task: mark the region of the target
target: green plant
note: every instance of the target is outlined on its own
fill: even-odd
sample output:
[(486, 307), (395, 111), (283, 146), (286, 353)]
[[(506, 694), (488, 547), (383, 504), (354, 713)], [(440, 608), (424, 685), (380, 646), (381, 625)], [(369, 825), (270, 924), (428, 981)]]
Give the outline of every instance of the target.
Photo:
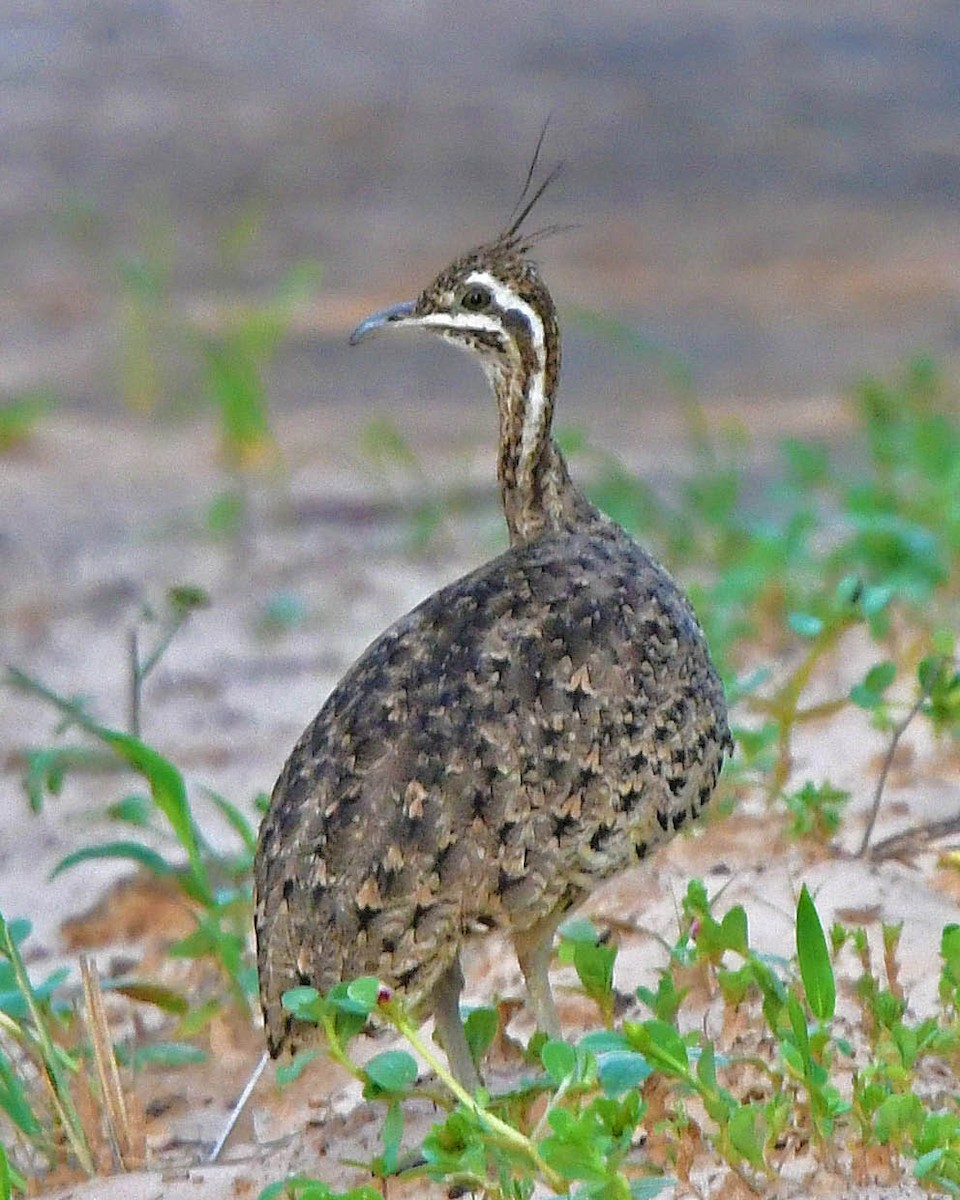
[(421, 551), (432, 542), (444, 525), (446, 512), (457, 505), (458, 497), (449, 494), (444, 501), (434, 495), (430, 483), (430, 476), (413, 447), (394, 421), (380, 416), (370, 419), (360, 434), (359, 447), (361, 455), (375, 470), (378, 483), (382, 485), (384, 479), (394, 479), (415, 487), (417, 493), (410, 504), (408, 522), (408, 546), (413, 552)]
[[(900, 1159), (912, 1160), (917, 1178), (954, 1193), (960, 1145), (960, 1108), (938, 1110), (916, 1096), (915, 1073), (930, 1054), (960, 1064), (958, 1007), (960, 940), (953, 925), (943, 932), (942, 1016), (911, 1024), (897, 978), (898, 927), (884, 929), (884, 966), (889, 986), (883, 989), (872, 969), (864, 932), (834, 927), (827, 939), (808, 888), (801, 887), (795, 916), (796, 963), (767, 961), (750, 947), (745, 913), (738, 905), (717, 917), (701, 881), (694, 880), (684, 900), (679, 936), (657, 988), (638, 993), (656, 1015), (588, 1033), (576, 1043), (539, 1039), (533, 1063), (541, 1073), (504, 1096), (466, 1095), (418, 1032), (397, 996), (372, 978), (337, 985), (325, 998), (308, 988), (293, 989), (283, 1002), (298, 1018), (321, 1023), (330, 1053), (363, 1084), (365, 1097), (386, 1104), (383, 1153), (369, 1166), (376, 1176), (424, 1174), (449, 1186), (494, 1198), (530, 1196), (535, 1179), (557, 1193), (599, 1198), (655, 1195), (666, 1183), (664, 1169), (688, 1179), (692, 1157), (709, 1157), (761, 1193), (776, 1176), (791, 1140), (812, 1141), (828, 1171), (835, 1171), (843, 1148), (857, 1161), (870, 1151), (886, 1153), (891, 1172)], [(413, 1093), (417, 1062), (406, 1050), (385, 1051), (361, 1068), (350, 1057), (350, 1043), (372, 1017), (393, 1026), (435, 1074), (444, 1091), (428, 1093), (447, 1111), (411, 1156), (420, 1166), (404, 1166), (402, 1103)], [(689, 991), (678, 980), (700, 970), (709, 1002), (731, 1015), (758, 1004), (765, 1030), (740, 1050), (725, 1049), (685, 1012)], [(857, 990), (871, 1034), (869, 1045), (855, 1048), (834, 1030), (837, 988), (834, 960), (848, 942), (856, 948), (864, 967)], [(564, 957), (576, 965), (576, 948), (604, 945), (585, 923), (575, 922), (563, 936)], [(594, 996), (606, 994), (606, 957), (582, 971), (583, 987)], [(645, 1132), (646, 1152), (638, 1151), (638, 1137)], [(852, 1072), (852, 1093), (843, 1083)]]
[(51, 392), (43, 390), (36, 390), (24, 395), (0, 403), (0, 453), (5, 453), (30, 439), (43, 419), (50, 411), (54, 404), (54, 398)]
[[(0, 913), (0, 1105), (18, 1141), (28, 1146), (32, 1156), (38, 1155), (51, 1164), (58, 1159), (58, 1133), (62, 1133), (78, 1164), (89, 1177), (95, 1174), (94, 1161), (85, 1128), (78, 1113), (69, 1079), (79, 1071), (79, 1060), (65, 1050), (57, 1030), (65, 1013), (54, 1002), (54, 991), (67, 975), (65, 969), (52, 975), (41, 985), (32, 984), (19, 947), (31, 929), (27, 921), (7, 922)], [(24, 1175), (11, 1169), (4, 1153), (2, 1167), (8, 1192), (13, 1185), (25, 1191)], [(47, 1083), (43, 1090), (28, 1080), (29, 1070)]]
[(843, 810), (850, 797), (849, 793), (827, 782), (817, 785), (808, 780), (797, 790), (784, 794), (783, 800), (790, 817), (789, 832), (795, 838), (812, 836), (823, 842), (829, 841), (837, 832), (840, 826)]
[(528, 1132), (497, 1115), (517, 1097), (490, 1098), (483, 1090), (471, 1097), (451, 1075), (442, 1059), (426, 1044), (400, 999), (372, 977), (336, 985), (324, 998), (311, 988), (296, 988), (284, 995), (284, 1005), (301, 1020), (315, 1021), (323, 1027), (329, 1054), (364, 1084), (365, 1097), (387, 1103), (383, 1154), (373, 1166), (382, 1174), (393, 1174), (398, 1168), (402, 1121), (401, 1101), (408, 1096), (418, 1074), (417, 1062), (407, 1051), (385, 1051), (360, 1068), (349, 1057), (349, 1043), (373, 1015), (395, 1028), (434, 1073), (450, 1098), (437, 1094), (434, 1099), (449, 1110), (445, 1119), (431, 1130), (419, 1150), (425, 1165), (414, 1169), (448, 1185), (498, 1196), (529, 1196), (536, 1178), (556, 1192), (568, 1192), (575, 1181), (583, 1184), (576, 1194), (586, 1197), (629, 1197), (655, 1194), (664, 1183), (649, 1176), (634, 1181), (621, 1170), (645, 1109), (637, 1091), (608, 1075), (604, 1093), (597, 1094), (601, 1075), (594, 1051), (551, 1040), (542, 1042), (538, 1053), (549, 1103), (534, 1127)]
[[(143, 685), (191, 614), (208, 603), (205, 594), (195, 587), (172, 588), (152, 646), (141, 656), (137, 634), (130, 635), (130, 733), (115, 730), (94, 719), (83, 699), (63, 696), (17, 668), (8, 668), (6, 683), (43, 700), (61, 714), (60, 735), (76, 727), (87, 739), (85, 743), (48, 747), (28, 752), (24, 786), (32, 807), (38, 811), (47, 795), (58, 795), (68, 772), (75, 768), (129, 770), (147, 786), (148, 794), (127, 794), (107, 808), (109, 817), (134, 831), (135, 836), (78, 848), (56, 864), (54, 875), (95, 859), (126, 859), (156, 876), (175, 882), (192, 908), (196, 929), (169, 947), (171, 956), (207, 960), (216, 963), (233, 1001), (246, 1011), (256, 990), (255, 972), (246, 948), (251, 899), (251, 871), (257, 836), (252, 822), (235, 804), (207, 788), (205, 796), (236, 837), (240, 849), (230, 855), (215, 851), (198, 826), (189, 801), (185, 778), (172, 762), (140, 738)], [(185, 1007), (166, 996), (163, 1003), (183, 1016), (188, 1029), (196, 1030), (200, 1016), (208, 1019), (220, 1002), (212, 999), (187, 1021)], [(145, 833), (187, 858), (185, 864), (145, 843)]]
[(185, 339), (181, 321), (171, 300), (173, 265), (173, 232), (168, 221), (161, 215), (153, 213), (144, 221), (138, 251), (121, 256), (116, 268), (118, 339), (118, 387), (123, 401), (132, 409), (143, 414), (154, 414), (170, 408), (178, 390), (174, 377), (173, 363), (182, 353)]

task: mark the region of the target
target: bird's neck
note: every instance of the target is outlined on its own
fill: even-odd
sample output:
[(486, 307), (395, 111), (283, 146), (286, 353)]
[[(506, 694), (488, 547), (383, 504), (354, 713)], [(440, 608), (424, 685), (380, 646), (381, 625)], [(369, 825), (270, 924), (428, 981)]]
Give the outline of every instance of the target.
[(541, 370), (518, 364), (514, 371), (491, 371), (491, 380), (497, 399), (500, 427), (498, 462), (498, 480), (511, 546), (521, 545), (551, 533), (584, 528), (591, 523), (606, 521), (572, 482), (563, 456), (551, 435), (554, 389), (558, 370)]

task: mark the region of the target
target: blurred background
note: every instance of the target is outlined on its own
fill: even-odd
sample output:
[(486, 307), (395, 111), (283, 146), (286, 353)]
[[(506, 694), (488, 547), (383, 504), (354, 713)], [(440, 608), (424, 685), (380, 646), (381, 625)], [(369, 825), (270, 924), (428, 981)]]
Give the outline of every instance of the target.
[[(3, 173), (0, 191), (0, 392), (8, 397), (41, 388), (69, 406), (177, 410), (199, 402), (210, 381), (181, 336), (221, 329), (230, 305), (253, 305), (283, 320), (266, 387), (271, 406), (357, 404), (392, 382), (424, 403), (460, 387), (467, 368), (414, 344), (347, 358), (343, 334), (366, 310), (417, 291), (452, 254), (498, 230), (515, 201), (541, 124), (551, 116), (544, 158), (568, 164), (534, 220), (577, 226), (542, 245), (541, 261), (567, 320), (567, 416), (594, 399), (641, 403), (661, 390), (664, 364), (686, 371), (702, 397), (820, 398), (828, 421), (830, 397), (863, 371), (883, 372), (920, 347), (948, 361), (957, 354), (960, 277), (960, 8), (951, 0), (782, 4), (756, 0), (656, 3), (633, 0), (496, 0), (472, 6), (421, 0), (346, 3), (341, 0), (62, 0), (0, 5)], [(625, 355), (621, 339), (597, 336), (596, 315), (622, 322), (639, 340)]]

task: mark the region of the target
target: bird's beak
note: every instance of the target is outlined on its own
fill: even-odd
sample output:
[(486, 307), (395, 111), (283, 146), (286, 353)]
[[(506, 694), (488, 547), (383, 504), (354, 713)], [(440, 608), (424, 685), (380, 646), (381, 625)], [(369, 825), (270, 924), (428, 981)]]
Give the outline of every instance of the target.
[(349, 338), (349, 345), (355, 345), (372, 333), (382, 328), (394, 324), (401, 323), (414, 314), (415, 301), (407, 301), (387, 307), (372, 314), (365, 319), (354, 329)]

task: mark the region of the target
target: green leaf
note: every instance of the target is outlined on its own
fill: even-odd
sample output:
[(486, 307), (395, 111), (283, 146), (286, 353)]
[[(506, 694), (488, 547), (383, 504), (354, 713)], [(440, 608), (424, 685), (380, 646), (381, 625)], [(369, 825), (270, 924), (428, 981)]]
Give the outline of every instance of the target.
[[(357, 1008), (347, 1008), (338, 1002), (338, 1007), (344, 1007), (344, 1011), (361, 1011), (368, 1014), (374, 1011), (377, 1005), (382, 986), (376, 977), (366, 976), (349, 982), (346, 988), (346, 999)], [(333, 1000), (333, 989), (330, 994), (330, 999)]]
[(102, 989), (114, 991), (138, 1002), (152, 1005), (162, 1011), (177, 1016), (182, 1016), (187, 1013), (190, 1007), (188, 1000), (179, 992), (167, 986), (147, 980), (121, 978), (113, 980), (102, 980)]
[[(788, 998), (786, 1007), (788, 1017), (793, 1034), (794, 1042), (792, 1048), (787, 1041), (781, 1042), (781, 1050), (787, 1058), (787, 1049), (794, 1048), (800, 1056), (801, 1068), (800, 1074), (807, 1074), (812, 1061), (809, 1033), (806, 1018), (802, 1007), (796, 996), (791, 993)], [(788, 1061), (794, 1066), (795, 1061), (793, 1057), (789, 1057)]]
[(916, 1134), (922, 1126), (925, 1114), (923, 1104), (914, 1093), (890, 1095), (881, 1103), (876, 1112), (874, 1120), (874, 1131), (880, 1144), (898, 1143)]
[(606, 1095), (616, 1097), (636, 1088), (646, 1080), (652, 1072), (651, 1066), (641, 1054), (626, 1049), (597, 1054), (597, 1059), (600, 1083)]
[(176, 1034), (178, 1038), (188, 1040), (194, 1038), (210, 1025), (213, 1020), (223, 1012), (223, 996), (212, 996), (208, 1001), (189, 1008), (187, 1012), (182, 1015), (176, 1027)]
[(136, 794), (130, 794), (108, 807), (107, 814), (111, 819), (125, 822), (140, 828), (148, 826), (153, 812), (153, 806), (148, 797)]
[(245, 848), (251, 855), (255, 853), (257, 845), (257, 835), (251, 823), (238, 807), (211, 789), (204, 789), (205, 793), (222, 814), (229, 824), (240, 838)]
[(19, 946), (32, 933), (32, 922), (27, 918), (14, 918), (5, 922), (6, 931), (10, 939), (15, 946)]
[(643, 1176), (630, 1181), (629, 1188), (631, 1200), (652, 1200), (668, 1187), (674, 1186), (676, 1182), (673, 1178), (658, 1176)]
[(787, 463), (791, 481), (800, 486), (808, 486), (822, 480), (828, 472), (829, 462), (826, 448), (818, 443), (788, 437), (781, 442), (781, 450)]
[(214, 900), (201, 854), (195, 826), (188, 802), (183, 777), (174, 765), (150, 747), (133, 737), (94, 725), (100, 735), (126, 761), (146, 779), (150, 787), (152, 799), (167, 819), (177, 839), (186, 852), (198, 900), (212, 907)]
[(584, 1034), (577, 1043), (578, 1048), (597, 1055), (621, 1051), (629, 1051), (630, 1047), (624, 1035), (617, 1030), (597, 1029)]
[(566, 1042), (552, 1039), (547, 1041), (541, 1049), (540, 1055), (542, 1064), (553, 1082), (557, 1087), (569, 1076), (573, 1075), (576, 1068), (576, 1053), (573, 1047)]
[(317, 989), (307, 986), (299, 986), (287, 990), (282, 994), (281, 1001), (282, 1007), (301, 1020), (316, 1023), (323, 1008), (323, 1002)]
[[(595, 946), (599, 938), (599, 934), (595, 926), (586, 917), (575, 917), (565, 921), (560, 927), (559, 932), (561, 940), (572, 943), (584, 943)], [(563, 961), (573, 962), (572, 957), (563, 959)]]
[(214, 899), (207, 875), (193, 818), (189, 806), (183, 777), (174, 765), (139, 739), (106, 727), (93, 720), (79, 703), (61, 697), (37, 684), (15, 668), (9, 668), (8, 677), (16, 686), (26, 687), (35, 692), (39, 689), (44, 697), (63, 711), (68, 719), (111, 748), (117, 756), (142, 776), (148, 782), (153, 802), (166, 818), (180, 844), (186, 852), (190, 870), (190, 893), (206, 907), (214, 907)]
[(127, 840), (120, 840), (96, 846), (83, 847), (67, 855), (57, 863), (50, 875), (51, 880), (82, 862), (101, 859), (128, 859), (135, 862), (153, 874), (162, 877), (175, 875), (177, 870), (159, 854), (141, 843)]
[(796, 933), (797, 951), (801, 977), (808, 1004), (815, 1017), (822, 1021), (831, 1020), (834, 1014), (836, 999), (835, 980), (826, 940), (814, 903), (804, 883), (798, 902), (796, 920)]
[(294, 1081), (299, 1077), (309, 1064), (319, 1057), (320, 1051), (316, 1049), (299, 1050), (289, 1062), (276, 1067), (275, 1076), (278, 1085), (282, 1087)]
[(860, 598), (861, 609), (865, 616), (869, 618), (876, 616), (886, 608), (895, 594), (895, 588), (885, 584), (868, 586), (863, 589)]
[(453, 1174), (468, 1173), (483, 1177), (487, 1166), (487, 1149), (475, 1119), (460, 1108), (450, 1113), (442, 1124), (435, 1124), (423, 1140), (422, 1151), (431, 1178), (438, 1180)]
[(19, 1077), (6, 1055), (0, 1050), (0, 1106), (14, 1124), (28, 1137), (35, 1137), (42, 1132), (42, 1125), (31, 1107), (27, 1094)]
[(499, 1025), (498, 1011), (491, 1007), (477, 1007), (469, 1011), (464, 1022), (464, 1030), (467, 1043), (473, 1062), (478, 1068), (497, 1033)]
[(6, 1154), (2, 1144), (0, 1144), (0, 1200), (11, 1200), (12, 1194), (12, 1186), (10, 1170)]
[(202, 1048), (185, 1043), (163, 1041), (138, 1047), (134, 1050), (129, 1059), (131, 1066), (137, 1070), (149, 1065), (157, 1065), (165, 1067), (175, 1067), (205, 1062), (208, 1054)]
[(843, 608), (848, 608), (857, 603), (862, 596), (864, 588), (863, 581), (857, 574), (848, 574), (841, 579), (836, 586), (834, 593), (836, 603)]
[(383, 1171), (389, 1175), (395, 1174), (397, 1170), (399, 1149), (402, 1140), (404, 1124), (403, 1108), (398, 1100), (393, 1100), (388, 1106), (381, 1133), (384, 1149), (382, 1160)]
[(298, 1175), (281, 1180), (269, 1185), (258, 1195), (258, 1200), (381, 1200), (381, 1193), (373, 1188), (366, 1185), (351, 1189), (346, 1192), (334, 1191), (325, 1183), (307, 1176)]
[(749, 948), (748, 941), (748, 924), (746, 912), (742, 905), (736, 905), (725, 914), (721, 922), (721, 928), (723, 941), (726, 948), (746, 956)]
[(4, 1147), (0, 1143), (0, 1200), (12, 1200), (14, 1190), (21, 1195), (26, 1195), (28, 1191), (28, 1182), (26, 1177), (18, 1170), (10, 1164)]
[(687, 1047), (678, 1033), (673, 1027), (658, 1019), (652, 1019), (642, 1023), (624, 1022), (624, 1033), (631, 1045), (644, 1056), (651, 1065), (671, 1075), (689, 1078), (690, 1072)]
[(233, 537), (241, 528), (247, 509), (247, 502), (243, 493), (235, 489), (229, 489), (216, 496), (207, 507), (205, 518), (206, 526), (212, 534), (224, 537)]
[(914, 1164), (914, 1174), (917, 1179), (923, 1179), (930, 1174), (943, 1160), (947, 1152), (947, 1147), (937, 1147), (921, 1155)]
[(712, 1091), (717, 1089), (716, 1063), (715, 1050), (712, 1041), (704, 1041), (697, 1064), (697, 1077), (705, 1087)]
[[(16, 1021), (23, 1021), (30, 1009), (27, 998), (17, 978), (17, 972), (9, 962), (0, 963), (0, 1011), (5, 1013)], [(69, 975), (69, 967), (62, 967), (53, 972), (42, 982), (31, 981), (31, 990), (35, 999), (41, 1001), (52, 1001), (53, 993)], [(0, 944), (0, 955), (5, 956), (4, 947)]]
[(389, 1050), (377, 1055), (366, 1064), (365, 1074), (380, 1090), (387, 1092), (406, 1091), (416, 1081), (418, 1070), (416, 1062), (409, 1053), (399, 1050)]
[(753, 1104), (742, 1104), (733, 1112), (728, 1125), (728, 1133), (734, 1149), (755, 1168), (762, 1170), (765, 1166), (763, 1149), (764, 1133), (762, 1111)]
[(168, 589), (166, 598), (174, 617), (183, 617), (196, 610), (209, 608), (212, 602), (208, 593), (198, 586), (189, 584), (173, 585)]
[(807, 639), (813, 639), (821, 633), (824, 627), (824, 623), (822, 619), (810, 613), (792, 612), (788, 614), (788, 623), (791, 629), (800, 636)]
[(862, 681), (851, 689), (850, 696), (852, 702), (865, 709), (875, 708), (881, 701), (886, 690), (892, 683), (896, 675), (896, 666), (893, 662), (885, 661), (874, 665), (869, 669)]
[(579, 1119), (565, 1109), (555, 1108), (549, 1111), (547, 1119), (553, 1133), (543, 1140), (539, 1147), (541, 1155), (548, 1164), (566, 1179), (598, 1183), (609, 1178), (609, 1170), (598, 1143), (597, 1132), (588, 1112), (582, 1113)]

